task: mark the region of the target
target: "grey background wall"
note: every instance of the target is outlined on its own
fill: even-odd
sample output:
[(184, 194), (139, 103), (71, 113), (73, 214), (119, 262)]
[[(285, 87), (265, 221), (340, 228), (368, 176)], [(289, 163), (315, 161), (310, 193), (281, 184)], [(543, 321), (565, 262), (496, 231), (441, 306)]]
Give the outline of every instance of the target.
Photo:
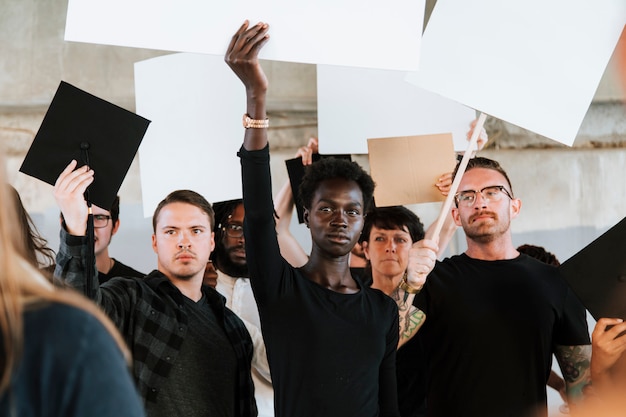
[[(515, 244), (532, 243), (545, 246), (564, 261), (626, 215), (626, 113), (624, 88), (619, 84), (615, 62), (610, 62), (572, 148), (566, 147), (500, 120), (490, 118), (486, 125), (491, 141), (482, 154), (500, 161), (510, 174), (516, 195), (523, 200), (522, 214), (513, 224)], [(64, 42), (63, 38), (67, 0), (0, 0), (0, 148), (7, 162), (10, 182), (18, 188), (26, 205), (54, 249), (58, 244), (58, 212), (52, 196), (52, 187), (19, 173), (18, 169), (60, 81), (64, 80), (134, 112), (133, 62), (171, 52)], [(273, 119), (270, 131), (273, 179), (275, 192), (287, 179), (283, 160), (292, 157), (298, 147), (304, 145), (311, 135), (316, 135), (316, 75), (314, 65), (263, 62), (270, 81), (269, 117)], [(137, 158), (120, 190), (122, 226), (111, 247), (113, 256), (147, 273), (157, 265), (150, 246), (151, 219), (142, 218), (140, 182)], [(412, 206), (427, 225), (438, 215), (439, 204)], [(447, 253), (458, 253), (466, 248), (462, 231), (458, 231)], [(293, 221), (292, 228), (307, 250), (310, 246), (307, 230)], [(368, 167), (367, 155), (355, 155), (356, 160)], [(427, 9), (431, 10), (435, 2), (427, 1)]]

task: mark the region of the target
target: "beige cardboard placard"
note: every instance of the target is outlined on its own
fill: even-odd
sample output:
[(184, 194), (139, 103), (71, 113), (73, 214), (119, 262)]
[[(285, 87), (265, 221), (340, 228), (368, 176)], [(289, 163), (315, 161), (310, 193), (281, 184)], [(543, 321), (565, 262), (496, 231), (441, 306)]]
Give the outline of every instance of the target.
[(374, 196), (377, 207), (444, 201), (444, 197), (434, 185), (442, 174), (453, 171), (456, 164), (452, 133), (421, 135), (397, 137), (368, 139), (370, 173), (376, 184)]

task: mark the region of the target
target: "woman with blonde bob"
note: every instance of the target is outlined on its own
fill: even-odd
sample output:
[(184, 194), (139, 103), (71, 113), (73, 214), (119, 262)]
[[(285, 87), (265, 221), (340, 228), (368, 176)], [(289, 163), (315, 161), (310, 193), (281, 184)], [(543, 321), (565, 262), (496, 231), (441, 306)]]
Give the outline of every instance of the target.
[(29, 262), (19, 255), (25, 253), (14, 206), (5, 182), (4, 161), (0, 159), (0, 390), (0, 416), (144, 416), (143, 407), (129, 372), (130, 357), (127, 348), (113, 325), (95, 305), (75, 292), (56, 288)]

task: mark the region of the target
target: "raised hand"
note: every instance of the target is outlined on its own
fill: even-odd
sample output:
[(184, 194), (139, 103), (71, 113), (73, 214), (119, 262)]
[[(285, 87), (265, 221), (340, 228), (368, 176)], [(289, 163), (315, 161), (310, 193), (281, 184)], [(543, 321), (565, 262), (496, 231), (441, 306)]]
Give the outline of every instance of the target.
[(301, 157), (303, 165), (311, 165), (313, 161), (312, 159), (313, 155), (318, 153), (318, 139), (314, 137), (311, 137), (307, 145), (299, 148), (295, 155), (295, 158)]
[(453, 180), (453, 173), (451, 172), (449, 173), (443, 174), (437, 181), (434, 185), (438, 188), (442, 195), (447, 196), (451, 187)]
[(67, 230), (70, 234), (77, 236), (82, 236), (86, 235), (87, 226), (88, 210), (87, 202), (85, 201), (84, 194), (87, 188), (94, 180), (94, 171), (85, 165), (75, 170), (77, 163), (74, 159), (70, 163), (59, 176), (54, 186), (54, 197), (64, 217)]
[[(477, 149), (475, 150), (479, 151), (483, 149), (488, 140), (488, 136), (484, 127), (482, 127), (477, 142)], [(466, 135), (468, 141), (470, 141), (473, 134), (478, 120), (476, 119), (471, 122), (470, 127)]]
[(626, 331), (626, 324), (622, 319), (610, 318), (600, 318), (597, 323), (592, 334), (592, 357), (591, 366), (592, 382), (594, 385), (599, 382), (598, 379), (604, 379), (611, 369), (626, 351), (626, 335), (622, 334)]
[(250, 28), (249, 23), (247, 19), (233, 36), (230, 43), (225, 56), (225, 61), (245, 85), (246, 89), (251, 92), (266, 92), (268, 85), (268, 81), (258, 61), (258, 54), (260, 49), (269, 39), (269, 25), (265, 23), (260, 22)]

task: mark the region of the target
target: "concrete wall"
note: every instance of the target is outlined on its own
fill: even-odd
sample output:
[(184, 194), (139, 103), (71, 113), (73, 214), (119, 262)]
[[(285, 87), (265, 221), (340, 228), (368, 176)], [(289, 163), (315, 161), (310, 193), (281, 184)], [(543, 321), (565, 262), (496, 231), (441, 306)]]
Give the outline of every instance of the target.
[[(591, 236), (615, 223), (626, 214), (625, 188), (622, 183), (626, 145), (626, 110), (623, 103), (624, 92), (619, 85), (615, 63), (611, 62), (598, 88), (596, 96), (583, 122), (573, 148), (569, 148), (505, 122), (491, 118), (487, 123), (490, 142), (484, 154), (498, 158), (511, 173), (517, 193), (525, 202), (523, 212), (515, 225), (515, 232), (528, 240), (542, 240), (563, 257), (568, 256)], [(56, 210), (50, 186), (19, 173), (18, 169), (60, 81), (64, 80), (132, 111), (134, 107), (133, 62), (171, 52), (65, 42), (63, 37), (67, 0), (0, 0), (0, 113), (0, 146), (7, 160), (9, 179), (20, 191), (28, 209), (46, 224), (46, 212)], [(312, 135), (317, 135), (315, 66), (289, 63), (263, 62), (270, 81), (269, 111), (273, 126), (270, 130), (276, 189), (287, 179), (281, 160), (288, 158)], [(139, 221), (127, 219), (141, 203), (138, 164), (135, 160), (121, 190), (123, 231)], [(426, 216), (438, 208), (416, 208)], [(431, 11), (435, 1), (428, 0), (426, 10)], [(362, 163), (367, 166), (367, 156), (359, 156)], [(113, 242), (123, 244), (122, 234)]]

